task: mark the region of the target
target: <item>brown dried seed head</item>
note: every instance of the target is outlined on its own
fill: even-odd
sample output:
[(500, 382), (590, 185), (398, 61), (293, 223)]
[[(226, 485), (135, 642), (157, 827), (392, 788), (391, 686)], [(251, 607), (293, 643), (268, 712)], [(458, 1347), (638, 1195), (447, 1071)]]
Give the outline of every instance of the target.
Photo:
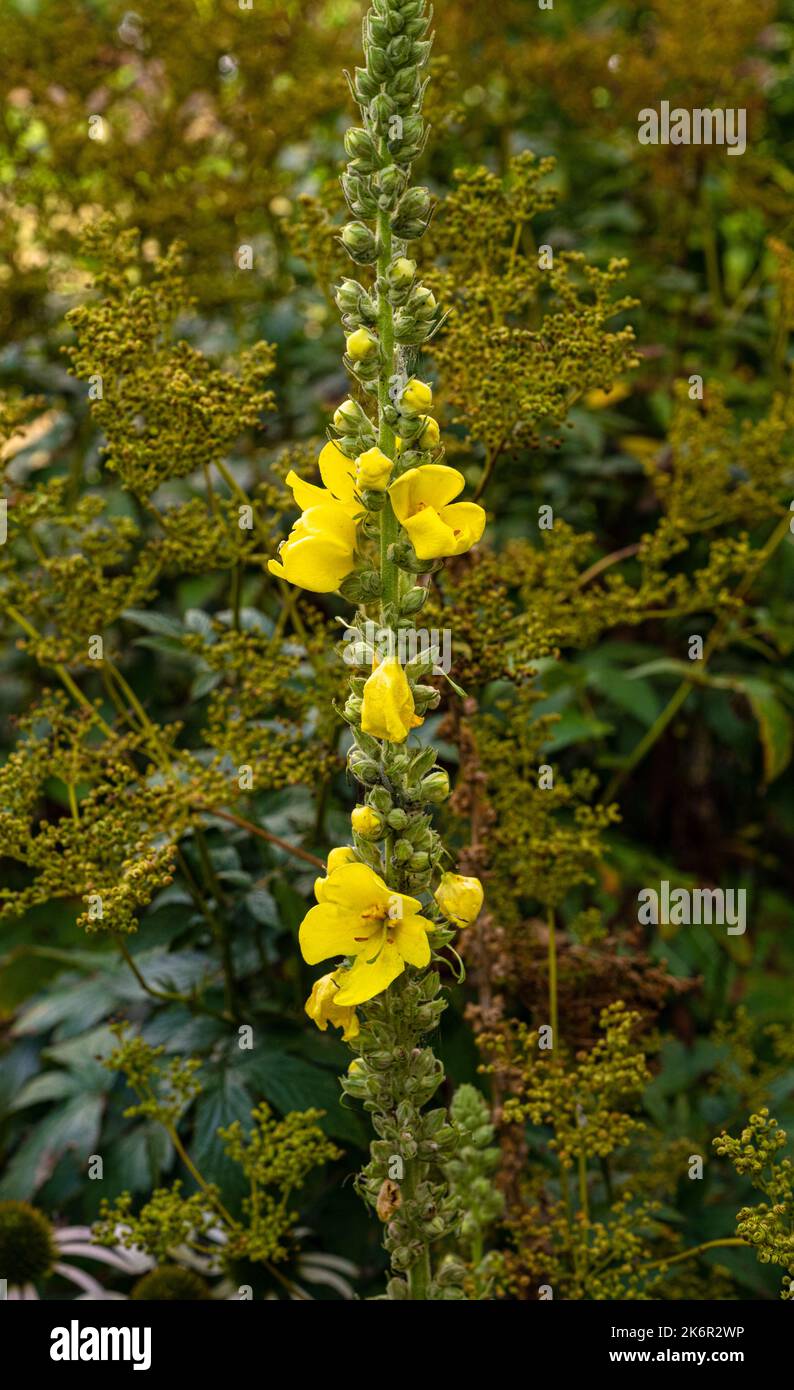
[(399, 1183), (388, 1178), (383, 1181), (380, 1189), (376, 1205), (377, 1215), (382, 1222), (388, 1222), (401, 1205), (402, 1199)]

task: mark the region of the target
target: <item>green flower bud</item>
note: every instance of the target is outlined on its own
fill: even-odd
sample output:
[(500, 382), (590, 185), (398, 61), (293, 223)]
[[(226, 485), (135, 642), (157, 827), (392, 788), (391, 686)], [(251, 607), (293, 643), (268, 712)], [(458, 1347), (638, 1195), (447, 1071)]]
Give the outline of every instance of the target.
[(379, 84), (386, 81), (391, 75), (390, 65), (385, 50), (375, 45), (371, 45), (367, 52), (367, 69), (372, 76)]
[(374, 181), (381, 196), (378, 199), (379, 205), (387, 208), (391, 206), (396, 198), (402, 193), (406, 182), (406, 174), (396, 165), (392, 164), (383, 169), (376, 177)]
[(380, 134), (387, 132), (391, 118), (396, 112), (395, 104), (387, 94), (381, 93), (370, 103), (370, 118)]
[(367, 797), (367, 803), (370, 805), (382, 815), (387, 818), (392, 809), (392, 799), (388, 791), (385, 787), (377, 787), (370, 792)]
[(349, 430), (356, 431), (363, 425), (372, 426), (369, 418), (358, 403), (348, 397), (335, 411), (333, 418), (334, 427), (342, 434), (347, 434)]
[(428, 591), (420, 585), (416, 585), (407, 591), (402, 597), (400, 601), (400, 613), (403, 615), (410, 615), (418, 613), (426, 602), (428, 595)]
[(419, 286), (411, 296), (408, 305), (410, 311), (416, 319), (430, 321), (435, 317), (437, 310), (437, 302), (432, 292), (424, 286)]
[(348, 755), (348, 767), (351, 773), (361, 782), (365, 785), (372, 785), (378, 782), (380, 778), (380, 765), (360, 749), (352, 748)]
[(414, 46), (409, 36), (402, 34), (391, 39), (386, 49), (387, 59), (393, 68), (403, 67), (411, 61)]
[(385, 287), (390, 303), (396, 307), (403, 305), (409, 296), (415, 280), (417, 267), (415, 261), (405, 257), (400, 257), (393, 261), (385, 276)]
[(356, 127), (347, 130), (344, 139), (344, 143), (346, 152), (350, 158), (356, 160), (360, 172), (374, 172), (378, 167), (379, 162), (377, 149), (372, 138), (366, 130)]
[(428, 190), (420, 186), (406, 190), (401, 198), (391, 223), (394, 234), (402, 239), (413, 239), (421, 235), (429, 222), (432, 204)]
[(428, 572), (434, 568), (433, 563), (429, 561), (419, 561), (412, 545), (407, 541), (399, 541), (389, 548), (389, 555), (400, 568), (412, 573), (423, 574)]
[(395, 73), (389, 85), (389, 90), (396, 107), (405, 108), (415, 104), (419, 96), (421, 81), (418, 68), (414, 63)]
[(414, 851), (412, 846), (408, 840), (400, 839), (394, 844), (392, 855), (394, 862), (398, 864), (406, 864), (413, 856)]
[(343, 711), (346, 719), (353, 722), (358, 722), (360, 719), (362, 706), (363, 702), (361, 698), (352, 695), (346, 700)]
[[(417, 320), (408, 308), (399, 308), (394, 317), (394, 328), (396, 341), (402, 345), (419, 346), (430, 336), (431, 326), (425, 322)], [(414, 233), (419, 236), (422, 233)]]
[(380, 597), (382, 590), (382, 580), (378, 570), (355, 570), (343, 580), (339, 587), (339, 592), (352, 603), (366, 603)]
[(343, 314), (359, 313), (361, 301), (365, 297), (366, 293), (363, 286), (353, 279), (345, 278), (335, 291), (335, 301), (338, 307)]
[(408, 815), (401, 807), (396, 807), (389, 811), (386, 817), (387, 823), (390, 828), (399, 831), (403, 830), (408, 824)]
[(378, 94), (380, 84), (366, 69), (357, 67), (355, 71), (354, 91), (356, 98), (360, 105), (364, 105)]
[(369, 264), (377, 261), (377, 244), (376, 239), (371, 229), (361, 222), (351, 222), (344, 227), (341, 234), (341, 240), (353, 260), (360, 264)]
[(343, 175), (341, 180), (344, 193), (350, 208), (354, 215), (358, 217), (373, 217), (378, 211), (378, 202), (373, 192), (372, 181), (367, 175), (361, 176), (347, 173)]
[(423, 799), (437, 804), (446, 800), (450, 793), (450, 787), (448, 775), (445, 771), (439, 769), (425, 776), (421, 781), (420, 788)]

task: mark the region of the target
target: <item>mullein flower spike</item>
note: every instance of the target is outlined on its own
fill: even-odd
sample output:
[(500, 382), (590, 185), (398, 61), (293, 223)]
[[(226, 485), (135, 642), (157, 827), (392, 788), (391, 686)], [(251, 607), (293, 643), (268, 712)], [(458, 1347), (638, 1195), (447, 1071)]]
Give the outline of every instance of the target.
[[(349, 162), (342, 184), (353, 218), (340, 238), (355, 264), (373, 267), (370, 287), (348, 278), (335, 290), (345, 332), (345, 364), (354, 382), (353, 394), (337, 408), (332, 423), (338, 437), (320, 455), (321, 488), (290, 474), (287, 480), (303, 513), (270, 569), (284, 579), (321, 593), (340, 586), (343, 596), (363, 606), (349, 627), (372, 673), (354, 677), (343, 713), (353, 734), (347, 768), (367, 791), (352, 815), (353, 847), (333, 849), (298, 937), (305, 962), (336, 961), (335, 968), (315, 983), (305, 1009), (321, 1029), (338, 1026), (358, 1055), (340, 1082), (347, 1095), (364, 1102), (377, 1136), (357, 1187), (381, 1220), (392, 1267), (386, 1298), (462, 1299), (462, 1280), (447, 1260), (432, 1272), (430, 1246), (458, 1231), (461, 1215), (459, 1199), (449, 1185), (446, 1167), (459, 1137), (444, 1108), (425, 1109), (445, 1077), (442, 1066), (424, 1042), (446, 1008), (433, 958), (476, 913), (483, 900), (478, 881), (444, 873), (449, 856), (432, 825), (432, 808), (449, 797), (449, 780), (432, 747), (415, 743), (411, 736), (440, 698), (430, 678), (437, 658), (420, 654), (404, 665), (398, 658), (398, 626), (422, 607), (427, 592), (415, 577), (436, 569), (443, 557), (461, 554), (482, 537), (486, 513), (474, 503), (455, 502), (465, 483), (459, 471), (445, 466), (431, 386), (411, 373), (419, 349), (439, 328), (444, 317), (432, 293), (420, 283), (406, 243), (423, 235), (433, 210), (429, 191), (411, 184), (411, 164), (424, 148), (424, 72), (431, 48), (427, 0), (374, 0), (364, 23), (364, 62), (351, 82), (362, 120), (344, 139)], [(377, 639), (364, 636), (373, 626), (366, 605), (381, 600)]]

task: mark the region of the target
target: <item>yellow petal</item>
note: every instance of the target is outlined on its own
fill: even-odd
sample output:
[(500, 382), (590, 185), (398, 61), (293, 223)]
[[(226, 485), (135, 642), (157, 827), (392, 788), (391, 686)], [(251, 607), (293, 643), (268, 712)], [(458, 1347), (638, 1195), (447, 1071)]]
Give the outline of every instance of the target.
[(333, 498), (327, 489), (321, 488), (300, 478), (292, 469), (286, 478), (286, 483), (291, 489), (296, 502), (302, 510), (334, 502)]
[(447, 556), (456, 553), (457, 540), (453, 528), (444, 521), (438, 511), (431, 507), (424, 507), (412, 516), (407, 518), (403, 524), (419, 560), (430, 560)]
[(342, 543), (315, 536), (297, 540), (288, 540), (282, 545), (278, 559), (268, 561), (268, 570), (298, 587), (312, 592), (323, 593), (335, 591), (354, 567), (353, 552)]
[(417, 967), (424, 967), (430, 962), (431, 952), (427, 933), (432, 930), (432, 924), (421, 916), (412, 915), (404, 917), (398, 924), (394, 933), (394, 941), (400, 954), (408, 963)]
[(319, 464), (322, 481), (337, 500), (344, 503), (353, 503), (355, 490), (355, 464), (332, 442), (328, 442), (320, 453)]
[(405, 965), (396, 945), (386, 942), (373, 961), (368, 962), (364, 956), (359, 956), (350, 970), (341, 975), (341, 986), (337, 996), (337, 1004), (347, 1006), (359, 1004), (371, 999), (388, 988), (389, 984), (404, 971)]
[(452, 529), (455, 539), (455, 548), (450, 554), (460, 554), (469, 549), (480, 540), (485, 528), (486, 516), (484, 509), (477, 504), (463, 502), (453, 504), (442, 509), (440, 513), (441, 520)]
[(443, 508), (461, 492), (465, 484), (463, 476), (459, 471), (446, 465), (428, 464), (407, 471), (390, 486), (389, 493), (395, 514), (402, 523), (422, 507)]
[(357, 1036), (360, 1030), (359, 1022), (354, 1009), (350, 1007), (339, 1006), (337, 1000), (339, 985), (340, 971), (335, 971), (324, 976), (314, 984), (310, 996), (305, 1005), (305, 1011), (321, 1031), (326, 1031), (329, 1023), (343, 1029), (343, 1038), (348, 1041)]
[(324, 900), (342, 907), (352, 915), (359, 916), (374, 909), (387, 910), (393, 894), (385, 883), (369, 866), (358, 861), (340, 865), (325, 879)]
[(328, 875), (343, 864), (359, 862), (355, 850), (349, 846), (344, 846), (330, 850), (327, 856), (326, 863)]
[(396, 658), (390, 657), (382, 661), (365, 683), (362, 700), (361, 725), (363, 731), (375, 737), (395, 743), (404, 742), (410, 731), (419, 721), (416, 715), (413, 697), (404, 669)]
[(303, 512), (293, 529), (293, 533), (321, 536), (347, 547), (352, 551), (356, 542), (356, 525), (343, 506), (332, 500), (322, 505), (316, 505)]
[(304, 960), (309, 964), (316, 964), (330, 957), (355, 954), (365, 944), (355, 938), (360, 929), (360, 919), (334, 905), (324, 902), (309, 910), (302, 922), (299, 931), (299, 944)]

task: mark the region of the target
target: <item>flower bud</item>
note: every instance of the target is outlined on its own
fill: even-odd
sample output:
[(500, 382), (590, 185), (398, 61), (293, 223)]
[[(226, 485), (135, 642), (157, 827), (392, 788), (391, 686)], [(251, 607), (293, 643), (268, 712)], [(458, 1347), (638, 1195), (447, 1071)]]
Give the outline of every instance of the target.
[(380, 777), (380, 765), (360, 749), (352, 748), (348, 755), (348, 768), (357, 779), (366, 785), (378, 783)]
[(378, 492), (384, 492), (390, 479), (394, 463), (379, 448), (375, 447), (360, 455), (356, 460), (356, 481), (360, 488)]
[(351, 814), (351, 823), (354, 833), (364, 839), (376, 840), (381, 838), (383, 831), (383, 825), (381, 817), (373, 808), (367, 805), (356, 806)]
[(362, 362), (372, 358), (378, 351), (378, 340), (368, 329), (360, 328), (347, 337), (346, 346), (348, 356), (355, 362)]
[(424, 286), (419, 286), (411, 297), (409, 305), (410, 311), (415, 318), (428, 322), (435, 316), (437, 309), (437, 301), (432, 291)]
[(421, 781), (420, 788), (422, 799), (438, 804), (446, 800), (450, 793), (449, 775), (444, 771), (440, 769), (426, 775)]
[(392, 201), (401, 193), (405, 186), (406, 180), (406, 173), (396, 165), (392, 164), (380, 171), (375, 180), (379, 192), (386, 200), (384, 206), (389, 207)]
[(344, 139), (345, 150), (349, 158), (357, 161), (362, 172), (373, 172), (378, 166), (378, 153), (373, 140), (366, 130), (354, 127), (347, 130)]
[(378, 252), (376, 239), (372, 230), (360, 221), (354, 221), (346, 224), (341, 233), (341, 239), (352, 259), (361, 264), (370, 264), (376, 261)]
[(346, 434), (350, 431), (357, 432), (363, 424), (372, 425), (368, 417), (359, 404), (349, 398), (342, 402), (335, 412), (333, 418), (334, 427), (342, 434)]
[(392, 262), (386, 274), (387, 287), (391, 290), (409, 290), (414, 281), (417, 268), (416, 262), (406, 257), (400, 257)]
[(408, 189), (400, 200), (391, 223), (394, 234), (402, 239), (409, 240), (421, 236), (429, 221), (432, 205), (430, 195), (427, 189), (419, 186)]
[(360, 313), (362, 300), (367, 295), (364, 287), (358, 282), (349, 278), (345, 278), (335, 291), (335, 301), (341, 313), (346, 314)]
[(414, 852), (413, 847), (408, 840), (401, 839), (396, 841), (392, 852), (393, 861), (398, 864), (406, 864), (412, 857)]
[(400, 614), (409, 616), (419, 612), (426, 602), (428, 595), (428, 591), (420, 585), (416, 585), (407, 591), (400, 600)]
[(346, 173), (341, 180), (346, 199), (353, 214), (358, 217), (371, 217), (375, 215), (378, 209), (378, 204), (372, 190), (372, 181), (369, 177)]
[(434, 895), (435, 900), (444, 916), (458, 927), (463, 927), (475, 921), (482, 907), (484, 895), (482, 885), (476, 877), (469, 877), (447, 872), (443, 874), (441, 881)]
[(372, 100), (369, 109), (371, 119), (380, 132), (387, 131), (390, 120), (396, 112), (395, 104), (391, 97), (381, 92)]
[(436, 420), (431, 417), (427, 417), (419, 438), (419, 445), (424, 450), (430, 450), (436, 448), (440, 442), (440, 429)]
[(370, 805), (382, 815), (387, 817), (392, 809), (392, 800), (388, 790), (384, 787), (377, 787), (368, 794), (367, 801)]
[(433, 393), (430, 385), (414, 377), (407, 383), (400, 400), (401, 409), (408, 414), (421, 413), (427, 411), (432, 407), (433, 399)]
[(386, 819), (388, 826), (392, 829), (399, 831), (403, 830), (408, 824), (408, 815), (401, 807), (396, 807), (388, 812)]

